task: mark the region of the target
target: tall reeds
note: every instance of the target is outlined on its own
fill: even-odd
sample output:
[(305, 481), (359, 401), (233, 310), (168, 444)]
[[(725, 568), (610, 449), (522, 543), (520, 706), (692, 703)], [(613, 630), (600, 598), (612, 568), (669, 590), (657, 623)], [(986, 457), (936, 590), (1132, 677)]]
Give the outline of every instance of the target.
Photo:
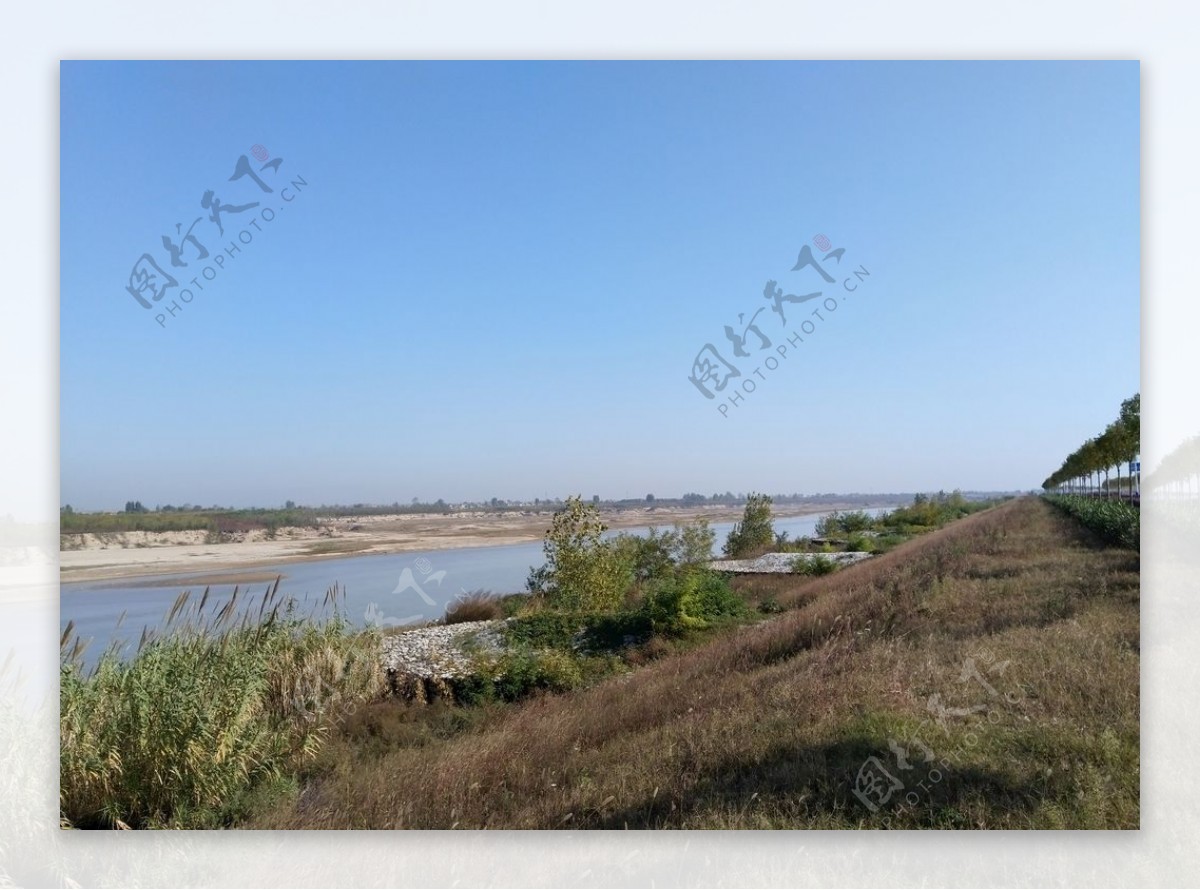
[(219, 824), (256, 786), (288, 776), (304, 759), (314, 755), (331, 726), (351, 708), (382, 693), (378, 635), (352, 628), (338, 609), (339, 592), (335, 585), (305, 614), (296, 599), (279, 596), (279, 578), (255, 602), (238, 587), (228, 599), (219, 603), (207, 588), (197, 600), (186, 590), (176, 598), (160, 628), (144, 628), (134, 655), (124, 658), (121, 643), (111, 644), (89, 668), (82, 659), (86, 646), (69, 623), (61, 638), (60, 737), (60, 804), (63, 818), (78, 827), (204, 827)]

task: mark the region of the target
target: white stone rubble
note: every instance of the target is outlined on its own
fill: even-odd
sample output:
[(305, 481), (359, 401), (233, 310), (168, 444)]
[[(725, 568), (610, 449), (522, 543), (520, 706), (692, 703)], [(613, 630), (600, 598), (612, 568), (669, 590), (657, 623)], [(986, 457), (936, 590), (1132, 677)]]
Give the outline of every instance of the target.
[(742, 574), (769, 573), (792, 573), (796, 559), (811, 559), (821, 556), (838, 563), (841, 568), (870, 557), (871, 554), (863, 552), (832, 552), (807, 554), (795, 553), (769, 553), (753, 559), (743, 560), (713, 560), (709, 566), (715, 571), (731, 572)]

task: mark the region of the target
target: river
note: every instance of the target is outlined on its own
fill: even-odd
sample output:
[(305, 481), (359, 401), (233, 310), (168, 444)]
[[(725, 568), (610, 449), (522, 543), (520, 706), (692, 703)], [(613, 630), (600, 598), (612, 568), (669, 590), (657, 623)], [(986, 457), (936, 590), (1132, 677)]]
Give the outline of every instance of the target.
[[(404, 625), (439, 618), (456, 598), (474, 590), (508, 593), (523, 591), (530, 569), (544, 563), (541, 541), (518, 544), (353, 556), (267, 566), (253, 571), (283, 575), (280, 592), (297, 598), (304, 608), (317, 608), (322, 602), (326, 591), (336, 583), (345, 591), (340, 606), (354, 624)], [(130, 651), (145, 627), (158, 627), (183, 586), (179, 579), (195, 576), (191, 574), (143, 576), (125, 581), (95, 581), (62, 584), (60, 598), (60, 630), (71, 620), (79, 637), (90, 641), (87, 652), (89, 662), (116, 638)], [(812, 535), (823, 513), (774, 519), (775, 530), (795, 538)], [(713, 523), (716, 557), (734, 522)], [(212, 585), (209, 602), (219, 604), (231, 597), (234, 585)], [(241, 585), (254, 607), (269, 584)], [(646, 534), (648, 527), (620, 530), (635, 534)], [(884, 507), (866, 511), (874, 515), (885, 511)], [(195, 596), (203, 591), (192, 586)]]

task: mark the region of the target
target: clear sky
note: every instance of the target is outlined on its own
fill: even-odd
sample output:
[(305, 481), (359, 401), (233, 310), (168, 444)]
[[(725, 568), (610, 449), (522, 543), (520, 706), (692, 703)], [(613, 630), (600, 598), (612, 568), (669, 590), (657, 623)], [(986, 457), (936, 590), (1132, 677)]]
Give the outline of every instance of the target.
[[(1139, 72), (1138, 63), (169, 63), (78, 62), (61, 65), (61, 501), (80, 509), (120, 509), (125, 502), (257, 505), (565, 496), (677, 496), (686, 491), (853, 492), (1036, 488), (1070, 451), (1115, 418), (1120, 401), (1139, 390)], [(705, 343), (742, 372), (709, 400), (688, 379)], [(144, 252), (177, 283), (146, 310), (126, 288)], [(755, 318), (770, 347), (749, 331), (739, 359), (724, 331)], [(763, 294), (768, 279), (806, 303), (783, 303), (786, 325)], [(813, 267), (792, 271), (805, 244), (835, 281), (827, 285)], [(222, 236), (201, 201), (210, 189), (222, 206)], [(269, 193), (247, 175), (230, 181), (243, 154)], [(182, 246), (174, 267), (162, 236)]]

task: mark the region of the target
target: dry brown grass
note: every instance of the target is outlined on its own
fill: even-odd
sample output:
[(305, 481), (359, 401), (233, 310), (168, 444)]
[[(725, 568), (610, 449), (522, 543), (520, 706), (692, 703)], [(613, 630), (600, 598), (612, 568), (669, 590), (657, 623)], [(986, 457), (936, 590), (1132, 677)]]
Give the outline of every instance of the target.
[[(1024, 498), (962, 520), (870, 561), (821, 578), (781, 577), (738, 582), (748, 600), (775, 599), (787, 612), (687, 651), (661, 653), (633, 673), (576, 693), (544, 697), (514, 706), (417, 712), (396, 703), (373, 708), (374, 732), (351, 726), (325, 750), (301, 795), (260, 814), (251, 825), (264, 828), (839, 828), (852, 827), (1137, 828), (1139, 819), (1138, 628), (1139, 570), (1137, 553), (1109, 548), (1040, 501)], [(876, 756), (906, 787), (874, 813), (851, 794), (861, 765)], [(912, 761), (924, 761), (913, 738), (924, 742), (935, 760), (902, 771), (888, 744), (902, 743)], [(930, 697), (944, 708), (987, 710), (933, 720)], [(971, 658), (995, 693), (963, 673)], [(940, 778), (921, 791), (915, 782), (936, 765)]]
[(499, 619), (504, 617), (504, 608), (500, 597), (482, 590), (471, 592), (454, 600), (447, 608), (443, 617), (443, 624), (452, 624)]

